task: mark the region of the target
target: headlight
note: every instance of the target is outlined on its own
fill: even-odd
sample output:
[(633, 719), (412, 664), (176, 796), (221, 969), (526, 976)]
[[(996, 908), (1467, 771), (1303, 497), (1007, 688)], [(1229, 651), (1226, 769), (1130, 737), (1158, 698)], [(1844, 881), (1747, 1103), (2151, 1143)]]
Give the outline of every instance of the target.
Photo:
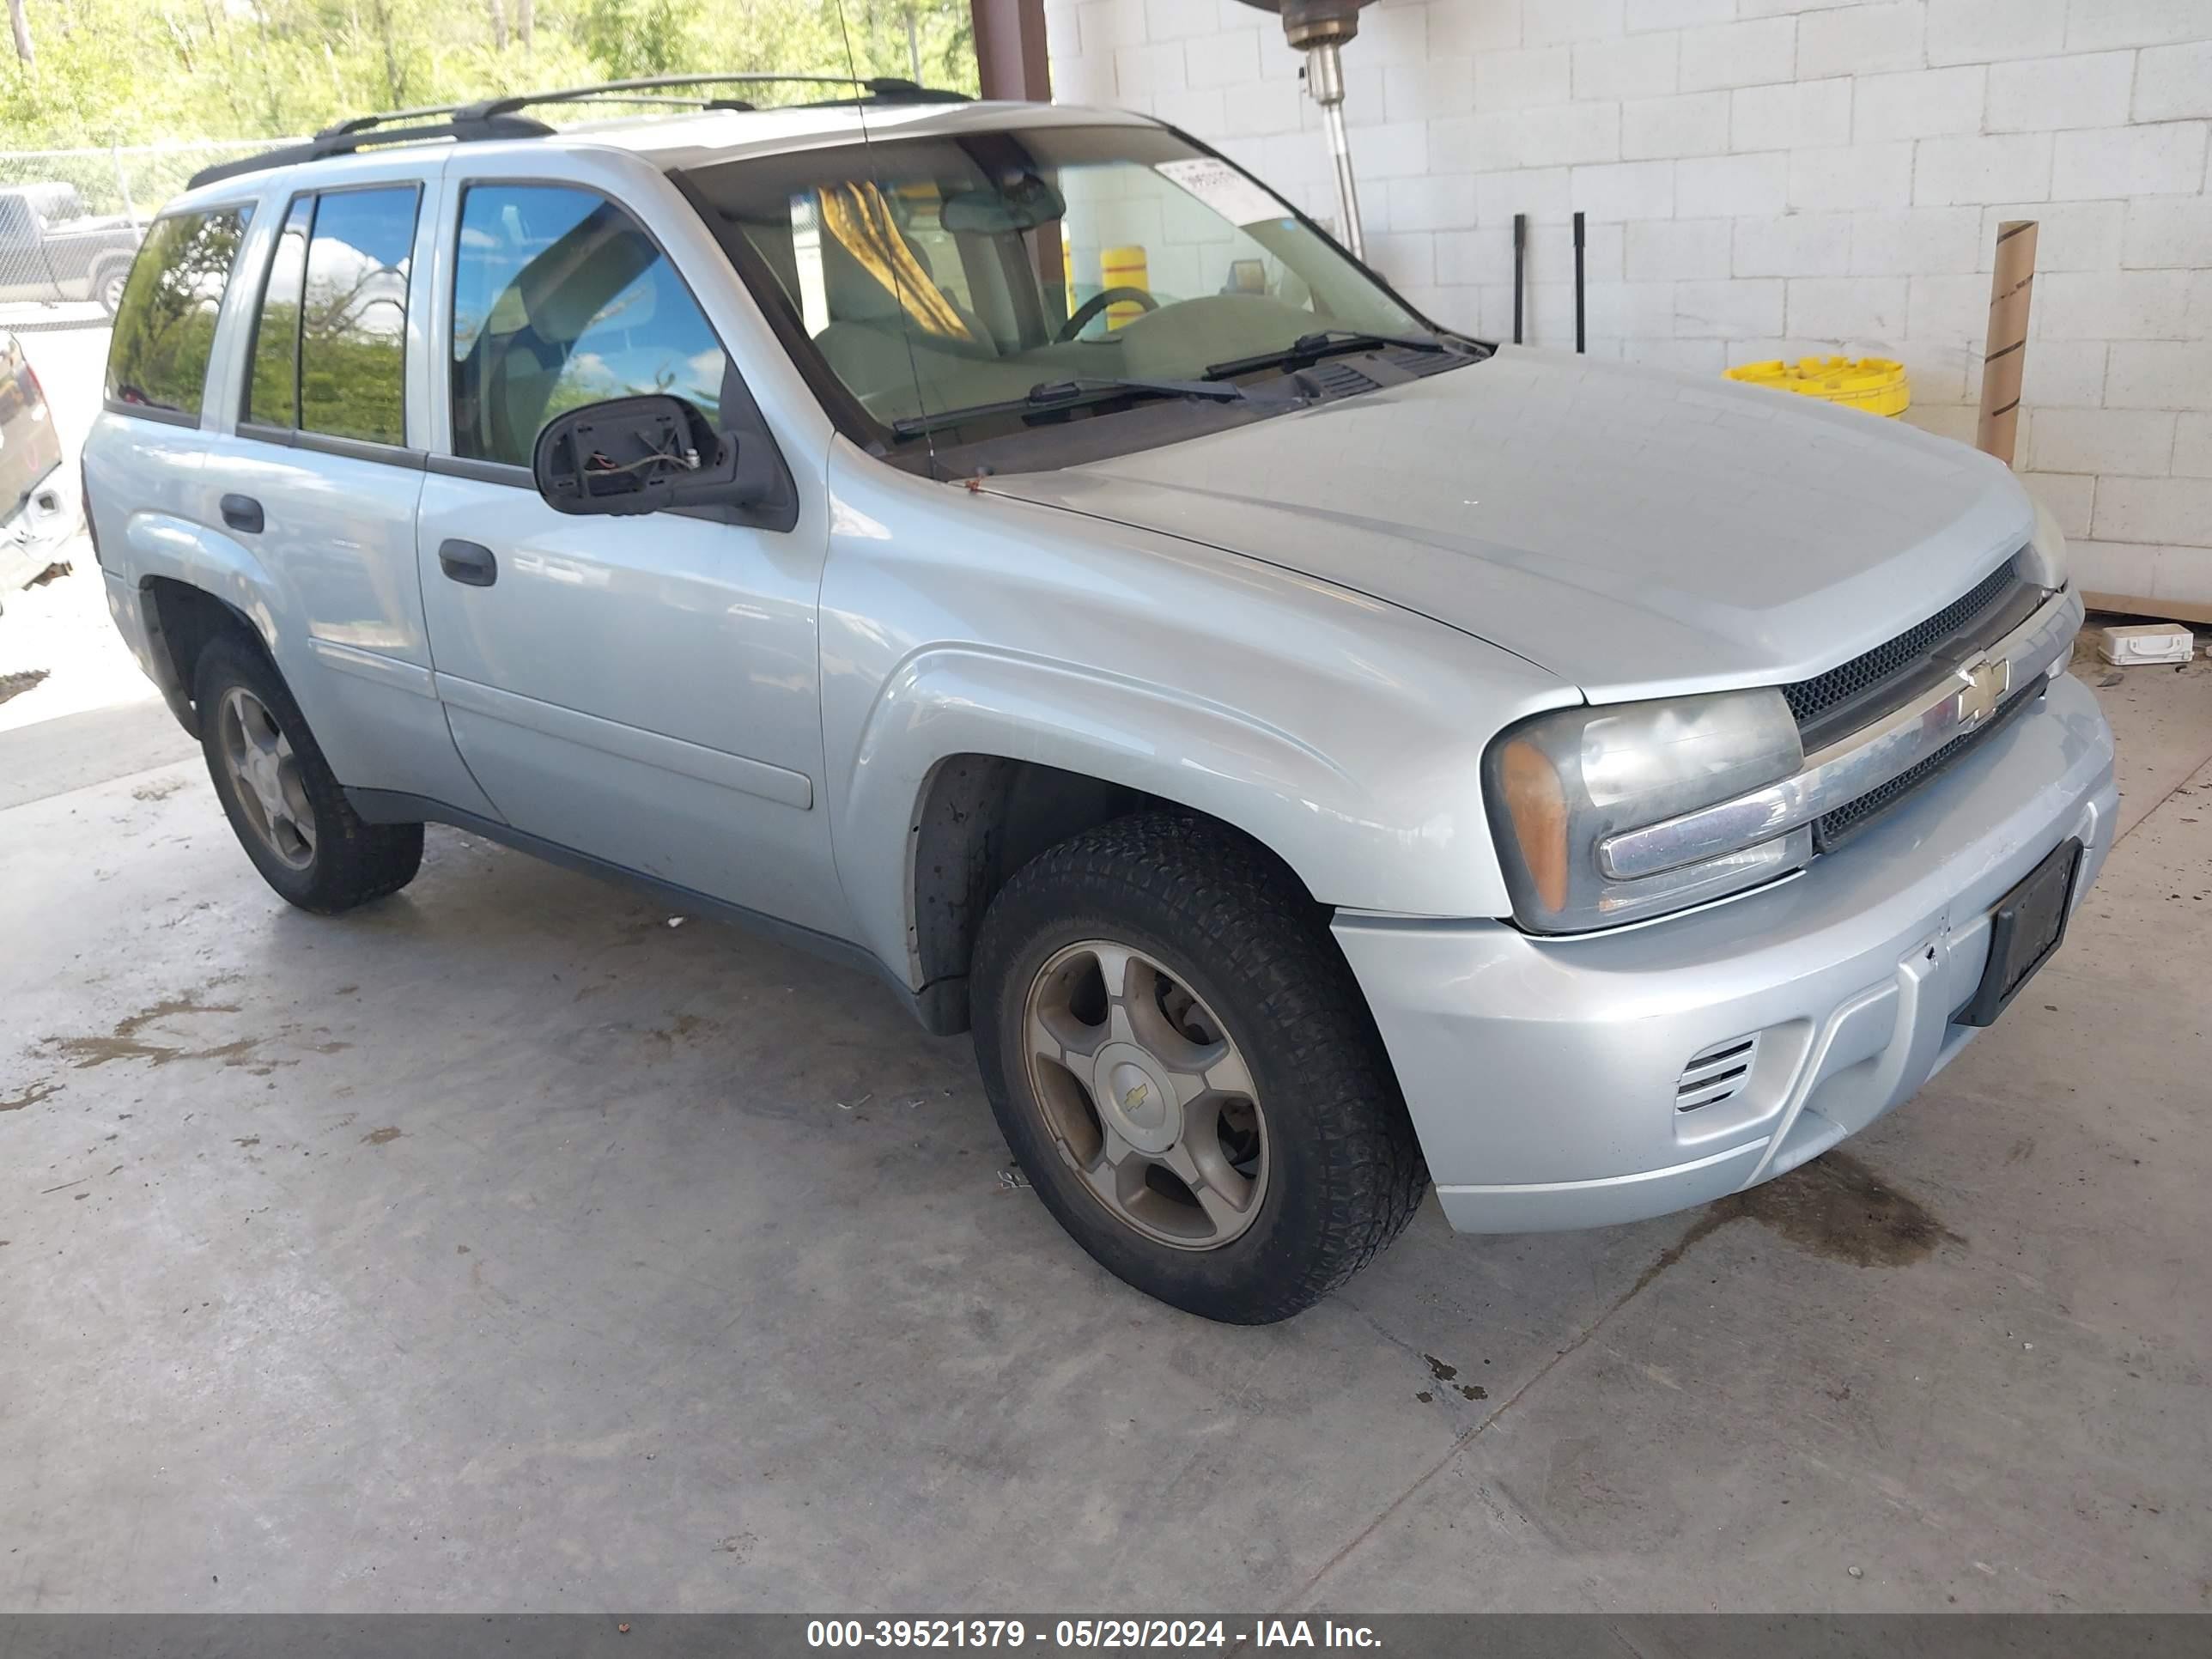
[(2067, 541), (2054, 515), (2038, 500), (2034, 504), (2034, 528), (2027, 552), (2021, 561), (2021, 575), (2048, 589), (2056, 590), (2064, 587), (2068, 574)]
[(1812, 832), (1805, 827), (1743, 850), (1631, 880), (1611, 878), (1600, 864), (1599, 843), (1619, 831), (1648, 826), (1790, 777), (1802, 767), (1803, 755), (1796, 723), (1779, 690), (1767, 689), (1548, 712), (1510, 729), (1492, 744), (1486, 758), (1486, 799), (1519, 921), (1535, 932), (1571, 933), (1609, 927), (1689, 906), (1763, 883), (1809, 860)]

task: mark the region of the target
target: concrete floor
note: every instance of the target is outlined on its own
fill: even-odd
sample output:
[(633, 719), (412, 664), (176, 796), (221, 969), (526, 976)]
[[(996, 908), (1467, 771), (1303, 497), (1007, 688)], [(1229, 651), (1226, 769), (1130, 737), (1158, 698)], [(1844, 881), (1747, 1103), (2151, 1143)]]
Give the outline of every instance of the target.
[(2212, 664), (2184, 670), (2136, 670), (2100, 690), (2123, 733), (2125, 836), (2064, 951), (2011, 1013), (1921, 1098), (1835, 1156), (1724, 1209), (1589, 1235), (1458, 1239), (1434, 1210), (1347, 1292), (1285, 1328), (1229, 1330), (1170, 1312), (1105, 1278), (1000, 1171), (1006, 1164), (964, 1042), (929, 1040), (865, 980), (445, 830), (404, 895), (343, 922), (287, 911), (234, 847), (196, 755), (158, 703), (57, 718), (0, 737), (0, 1610), (1225, 1609), (2212, 1607), (2212, 1303), (2205, 1296), (2204, 1193), (2212, 1182)]

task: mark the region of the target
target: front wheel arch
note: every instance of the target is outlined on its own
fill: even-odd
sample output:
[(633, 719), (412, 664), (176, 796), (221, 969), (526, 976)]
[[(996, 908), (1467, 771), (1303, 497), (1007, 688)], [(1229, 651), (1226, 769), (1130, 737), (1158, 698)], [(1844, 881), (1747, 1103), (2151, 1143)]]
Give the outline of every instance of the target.
[[(991, 901), (1034, 858), (1079, 834), (1141, 812), (1170, 811), (1249, 848), (1323, 918), (1330, 913), (1281, 855), (1239, 826), (1182, 802), (1085, 774), (997, 755), (969, 752), (949, 757), (932, 769), (916, 802), (909, 830), (906, 894), (910, 967), (924, 986), (966, 981), (984, 916)], [(968, 999), (964, 995), (932, 999), (931, 1028), (939, 1035), (954, 1035), (969, 1027)]]
[(1436, 687), (1386, 719), (1383, 707), (1353, 697), (1318, 697), (1310, 685), (1284, 699), (1273, 717), (1158, 683), (993, 647), (934, 645), (910, 654), (881, 682), (865, 715), (840, 735), (836, 714), (825, 733), (834, 839), (856, 939), (917, 991), (945, 966), (921, 949), (930, 927), (915, 902), (933, 870), (916, 856), (936, 787), (950, 769), (978, 757), (1003, 758), (1090, 790), (1119, 790), (1121, 805), (1153, 800), (1200, 812), (1249, 836), (1295, 872), (1308, 893), (1329, 906), (1406, 915), (1493, 918), (1510, 910), (1482, 795), (1480, 762), (1490, 719), (1454, 724)]

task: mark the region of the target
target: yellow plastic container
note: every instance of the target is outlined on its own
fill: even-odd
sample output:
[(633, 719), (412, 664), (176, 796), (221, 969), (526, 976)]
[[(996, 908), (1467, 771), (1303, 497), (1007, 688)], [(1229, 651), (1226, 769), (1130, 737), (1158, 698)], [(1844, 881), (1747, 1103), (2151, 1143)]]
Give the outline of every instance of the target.
[(1898, 416), (1911, 405), (1910, 380), (1901, 362), (1872, 356), (1856, 360), (1831, 356), (1802, 358), (1794, 362), (1777, 359), (1743, 365), (1725, 371), (1727, 379), (1816, 398), (1884, 416)]
[[(1148, 258), (1146, 249), (1139, 245), (1104, 248), (1102, 256), (1102, 278), (1104, 288), (1127, 287), (1149, 291)], [(1107, 307), (1106, 315), (1109, 330), (1117, 330), (1145, 313), (1142, 306), (1134, 301), (1120, 301)]]

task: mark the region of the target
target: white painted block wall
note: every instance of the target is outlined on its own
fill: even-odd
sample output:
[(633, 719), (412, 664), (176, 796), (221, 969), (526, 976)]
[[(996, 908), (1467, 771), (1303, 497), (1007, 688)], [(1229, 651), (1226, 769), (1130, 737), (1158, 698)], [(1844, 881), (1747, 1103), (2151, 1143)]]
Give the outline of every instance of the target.
[[(2212, 608), (2212, 0), (1379, 0), (1345, 58), (1370, 259), (1439, 320), (1495, 338), (1510, 337), (1511, 216), (1532, 216), (1530, 337), (1572, 345), (1571, 212), (1586, 211), (1591, 350), (1712, 374), (1744, 361), (1834, 351), (1900, 356), (1912, 374), (1917, 424), (1972, 441), (1996, 225), (2008, 217), (2040, 221), (2039, 264), (2018, 465), (2073, 538), (2086, 587)], [(1155, 113), (1216, 144), (1328, 222), (1337, 204), (1316, 115), (1275, 19), (1232, 0), (1046, 0), (1055, 95)]]

